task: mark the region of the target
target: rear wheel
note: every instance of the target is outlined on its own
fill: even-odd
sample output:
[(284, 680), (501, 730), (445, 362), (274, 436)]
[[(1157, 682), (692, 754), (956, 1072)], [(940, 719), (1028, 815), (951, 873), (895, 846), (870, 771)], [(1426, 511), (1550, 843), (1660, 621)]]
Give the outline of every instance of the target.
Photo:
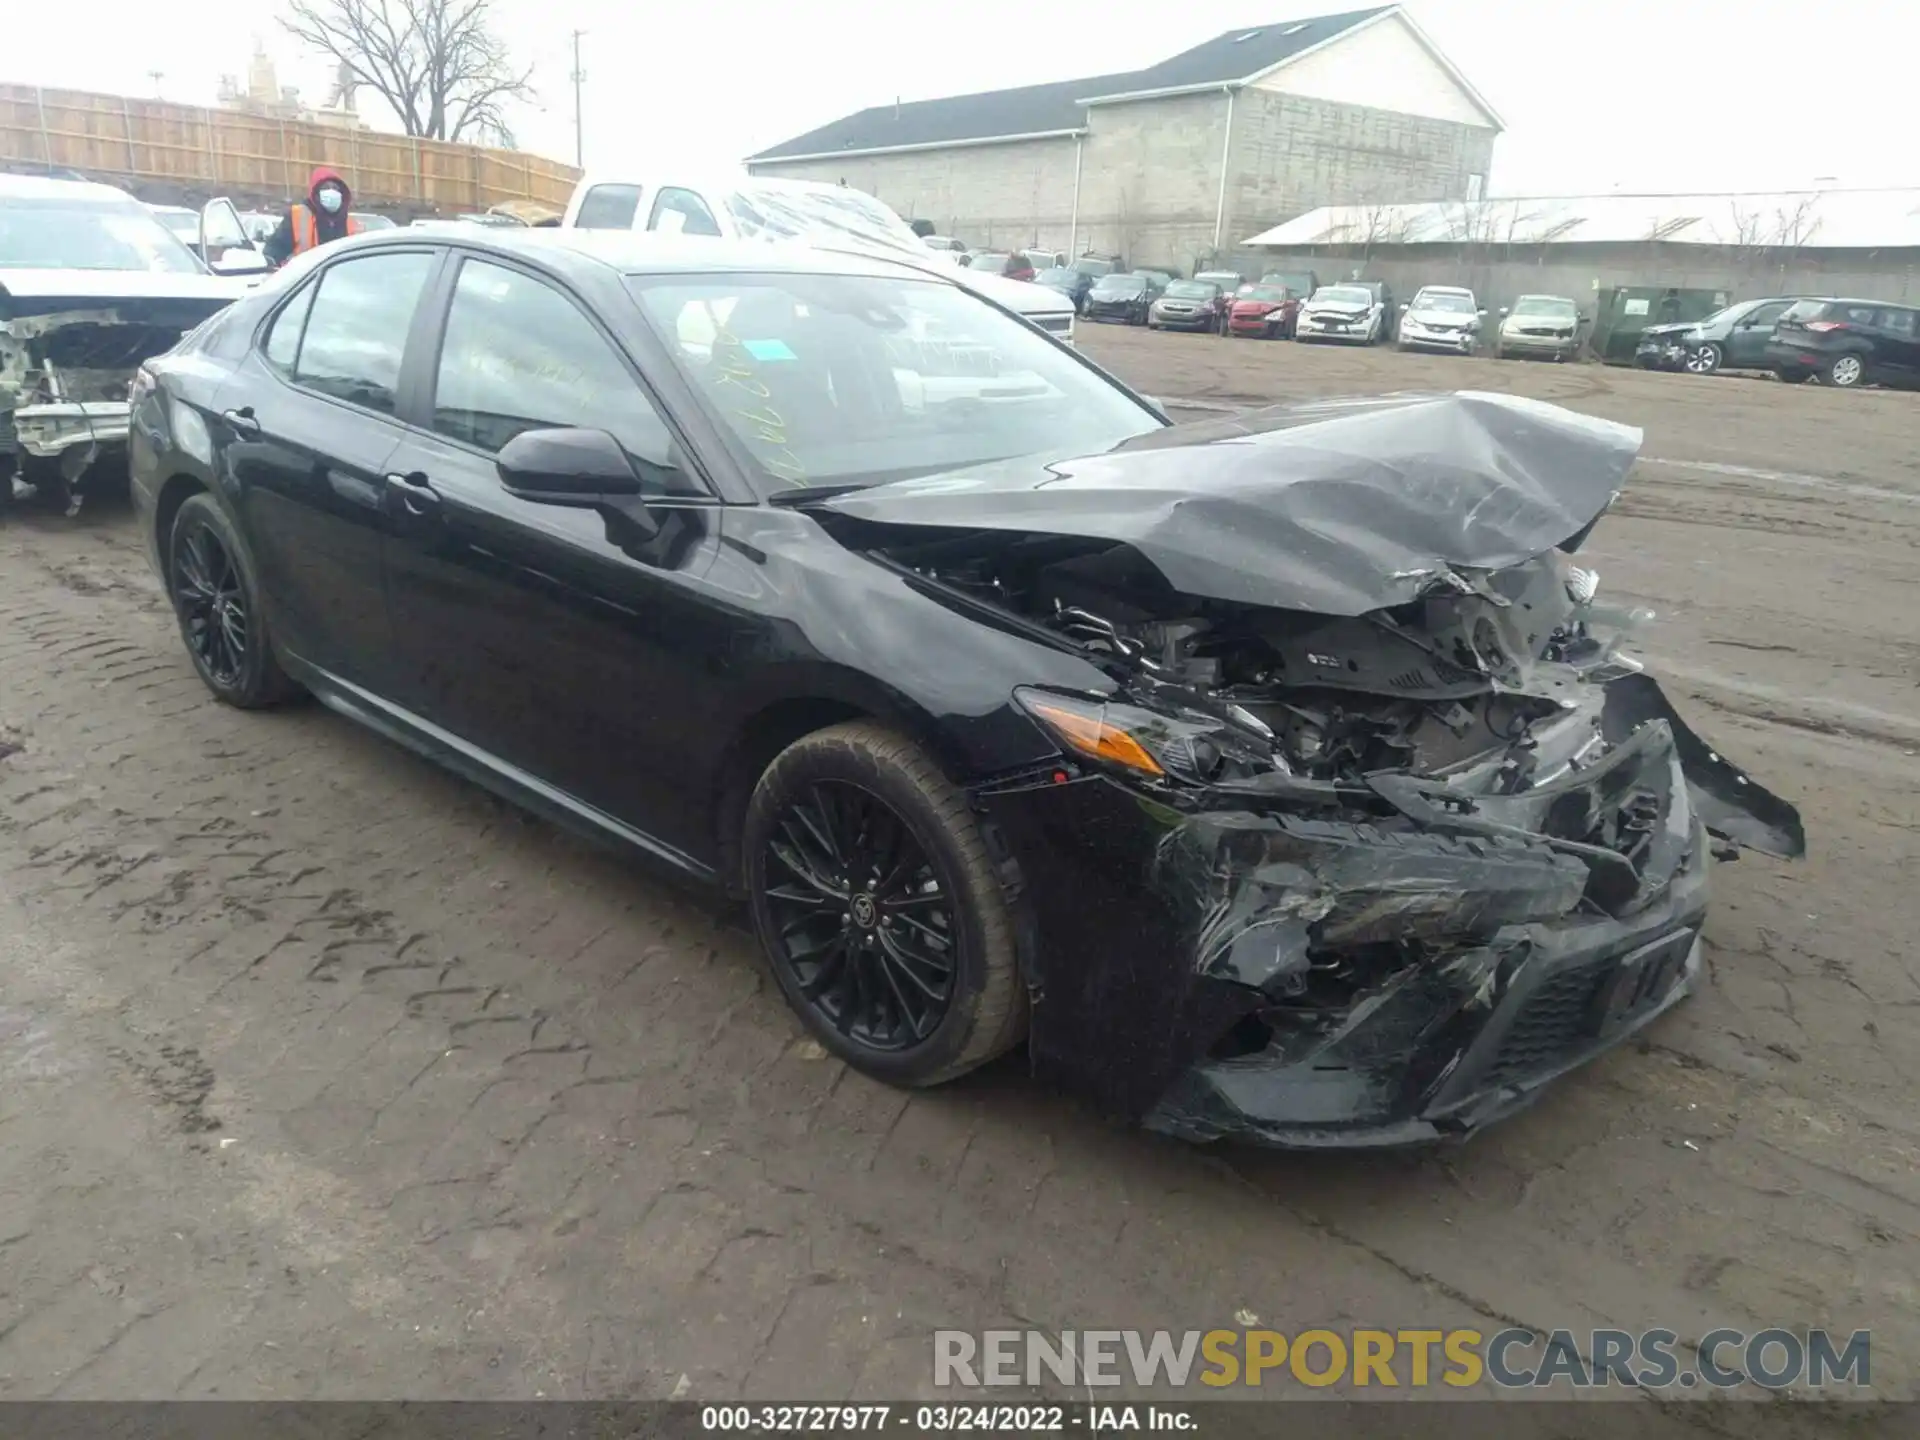
[(260, 603), (260, 588), (250, 554), (225, 513), (210, 495), (199, 493), (182, 503), (164, 546), (168, 590), (190, 658), (207, 688), (221, 701), (242, 708), (263, 708), (291, 698), (299, 689), (277, 662)]
[(758, 782), (748, 808), (743, 839), (747, 887), (756, 930), (785, 999), (820, 1042), (850, 1065), (891, 1084), (926, 1087), (952, 1079), (1010, 1049), (1025, 1029), (1026, 1005), (1004, 893), (967, 800), (917, 744), (875, 723), (854, 721), (805, 736), (779, 755)]
[(1839, 356), (1828, 362), (1821, 373), (1823, 383), (1840, 388), (1851, 388), (1859, 385), (1865, 377), (1865, 368), (1860, 356), (1848, 354)]

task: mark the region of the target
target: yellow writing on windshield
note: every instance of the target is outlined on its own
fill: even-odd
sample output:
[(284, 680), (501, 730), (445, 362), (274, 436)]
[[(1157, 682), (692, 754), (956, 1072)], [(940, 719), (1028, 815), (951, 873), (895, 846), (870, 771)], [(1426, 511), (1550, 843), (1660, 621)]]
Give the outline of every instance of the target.
[(709, 369), (716, 389), (740, 391), (742, 397), (763, 402), (757, 405), (731, 403), (732, 414), (739, 423), (734, 427), (749, 444), (758, 462), (777, 478), (797, 486), (808, 482), (808, 470), (790, 444), (788, 423), (782, 413), (770, 403), (771, 393), (741, 340), (725, 328), (717, 328), (713, 339)]

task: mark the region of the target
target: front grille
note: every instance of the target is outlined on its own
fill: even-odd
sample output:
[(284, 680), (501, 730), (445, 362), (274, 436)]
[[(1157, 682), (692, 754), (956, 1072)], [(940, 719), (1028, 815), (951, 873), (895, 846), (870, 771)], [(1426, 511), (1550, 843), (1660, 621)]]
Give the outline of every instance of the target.
[(1524, 335), (1544, 337), (1565, 338), (1571, 338), (1573, 332), (1569, 329), (1549, 327), (1519, 327), (1519, 333)]
[(1612, 973), (1615, 961), (1608, 960), (1566, 970), (1541, 983), (1526, 999), (1483, 1079), (1488, 1088), (1515, 1083), (1555, 1066), (1587, 1041), (1590, 1020), (1600, 992)]
[(1033, 322), (1042, 329), (1057, 335), (1066, 335), (1072, 331), (1073, 316), (1069, 311), (1055, 314), (1044, 314), (1032, 316)]

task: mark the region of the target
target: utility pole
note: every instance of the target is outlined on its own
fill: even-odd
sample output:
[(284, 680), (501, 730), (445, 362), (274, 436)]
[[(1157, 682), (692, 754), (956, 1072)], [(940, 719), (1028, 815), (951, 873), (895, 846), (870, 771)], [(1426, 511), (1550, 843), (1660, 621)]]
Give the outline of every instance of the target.
[(576, 28), (572, 33), (573, 57), (574, 63), (571, 78), (574, 87), (576, 146), (576, 167), (584, 169), (583, 110), (582, 101), (582, 87), (585, 77), (581, 62), (580, 43), (584, 32)]
[(164, 77), (164, 71), (156, 69), (146, 72), (154, 84), (154, 93), (156, 98), (162, 98), (161, 82)]

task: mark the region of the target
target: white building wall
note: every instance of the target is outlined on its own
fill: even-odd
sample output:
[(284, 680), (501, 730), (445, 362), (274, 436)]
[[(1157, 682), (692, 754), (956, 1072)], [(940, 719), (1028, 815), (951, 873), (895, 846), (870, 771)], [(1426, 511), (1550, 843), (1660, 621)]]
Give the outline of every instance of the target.
[(1486, 127), (1494, 123), (1427, 48), (1398, 14), (1379, 20), (1314, 53), (1283, 66), (1255, 83), (1256, 87), (1273, 92)]
[(792, 163), (750, 162), (749, 171), (767, 176), (845, 184), (879, 198), (905, 219), (929, 219), (939, 233), (954, 235), (979, 248), (1036, 245), (1066, 249), (1071, 222), (1076, 142), (1072, 137), (961, 146), (866, 156), (838, 157)]

